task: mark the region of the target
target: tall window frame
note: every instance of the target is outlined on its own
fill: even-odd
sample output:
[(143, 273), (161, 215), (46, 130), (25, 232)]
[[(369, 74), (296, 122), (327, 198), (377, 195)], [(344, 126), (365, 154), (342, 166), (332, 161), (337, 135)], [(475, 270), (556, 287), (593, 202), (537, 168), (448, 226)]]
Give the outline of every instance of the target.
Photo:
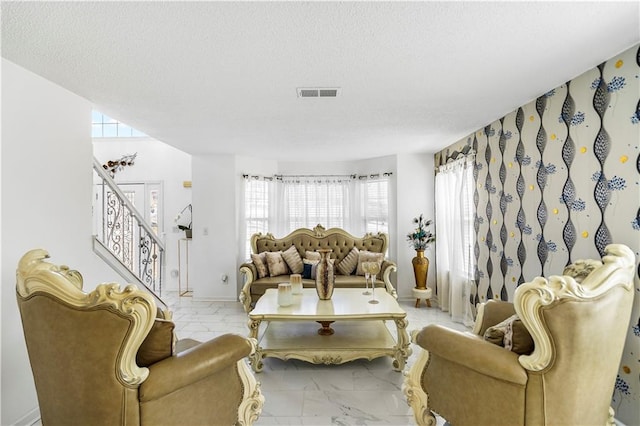
[(312, 228), (319, 224), (327, 228), (336, 227), (341, 228), (355, 235), (367, 233), (389, 232), (389, 210), (391, 190), (390, 181), (391, 173), (368, 175), (334, 175), (288, 176), (277, 175), (268, 177), (243, 174), (243, 238), (243, 258), (248, 259), (251, 253), (250, 236), (258, 232), (265, 233), (270, 232), (275, 235), (283, 236), (299, 228)]

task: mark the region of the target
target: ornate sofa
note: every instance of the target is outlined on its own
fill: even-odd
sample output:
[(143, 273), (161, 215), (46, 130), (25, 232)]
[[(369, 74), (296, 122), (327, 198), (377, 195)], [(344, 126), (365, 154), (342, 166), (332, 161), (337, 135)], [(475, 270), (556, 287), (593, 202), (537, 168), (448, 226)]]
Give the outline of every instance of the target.
[(189, 339), (176, 341), (173, 324), (168, 313), (158, 310), (151, 295), (130, 284), (121, 290), (118, 284), (101, 284), (88, 294), (82, 290), (82, 275), (64, 266), (57, 266), (44, 261), (49, 255), (44, 249), (28, 251), (19, 262), (17, 273), (17, 300), (38, 399), (42, 424), (127, 425), (148, 425), (207, 424), (250, 425), (258, 418), (265, 400), (245, 359), (255, 350), (255, 341), (238, 335), (226, 334), (202, 343)]
[[(383, 258), (388, 246), (388, 235), (383, 233), (373, 234), (369, 233), (360, 238), (354, 236), (339, 228), (331, 228), (327, 230), (319, 224), (314, 229), (301, 228), (294, 231), (282, 238), (276, 238), (270, 233), (265, 234), (259, 233), (255, 234), (251, 237), (252, 259), (242, 264), (239, 269), (244, 278), (244, 285), (238, 298), (248, 313), (268, 288), (277, 288), (279, 282), (288, 282), (291, 272), (291, 268), (284, 269), (284, 273), (260, 273), (257, 256), (265, 252), (275, 253), (280, 252), (285, 253), (288, 249), (296, 251), (301, 260), (305, 261), (308, 253), (323, 248), (333, 249), (330, 255), (336, 267), (336, 273), (335, 288), (348, 287), (365, 287), (365, 278), (358, 265), (351, 274), (340, 273), (352, 269), (339, 267), (344, 260), (343, 265), (354, 258), (354, 253), (357, 253), (356, 262), (361, 263), (363, 257), (373, 253), (378, 254), (382, 260), (380, 273), (376, 277), (376, 287), (383, 287), (397, 299), (397, 293), (390, 279), (391, 273), (397, 270), (396, 264), (392, 261)], [(303, 276), (303, 287), (308, 288), (315, 287), (315, 280), (307, 276)]]
[(613, 424), (613, 410), (610, 405), (634, 300), (633, 270), (636, 262), (633, 253), (626, 245), (608, 245), (602, 261), (580, 261), (566, 268), (563, 276), (540, 277), (517, 287), (513, 303), (490, 301), (480, 307), (473, 332), (458, 332), (436, 325), (429, 325), (412, 336), (414, 342), (422, 349), (416, 362), (405, 375), (403, 391), (419, 425), (436, 425), (435, 411), (453, 425), (560, 425)]

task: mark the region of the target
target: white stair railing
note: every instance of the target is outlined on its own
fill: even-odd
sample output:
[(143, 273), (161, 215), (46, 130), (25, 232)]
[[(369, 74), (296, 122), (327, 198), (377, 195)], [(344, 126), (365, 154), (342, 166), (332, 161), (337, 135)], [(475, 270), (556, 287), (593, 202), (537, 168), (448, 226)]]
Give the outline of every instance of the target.
[[(110, 265), (122, 275), (123, 265), (129, 273), (125, 278), (135, 277), (138, 284), (142, 284), (161, 301), (163, 278), (163, 265), (165, 248), (163, 243), (145, 219), (95, 157), (93, 164), (95, 194), (93, 202), (94, 227), (95, 239), (100, 245), (94, 245), (94, 249), (104, 258), (105, 249), (110, 253), (110, 257), (117, 260), (119, 265)], [(104, 259), (110, 264), (111, 259)]]

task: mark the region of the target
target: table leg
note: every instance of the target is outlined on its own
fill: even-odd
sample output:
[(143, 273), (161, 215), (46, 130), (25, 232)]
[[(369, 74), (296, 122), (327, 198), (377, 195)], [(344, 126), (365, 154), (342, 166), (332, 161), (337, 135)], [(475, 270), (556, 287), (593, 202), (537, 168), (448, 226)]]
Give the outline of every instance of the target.
[(322, 328), (318, 329), (318, 334), (321, 335), (326, 336), (334, 334), (335, 330), (334, 330), (329, 326), (335, 321), (315, 321), (322, 325)]
[[(262, 359), (263, 357), (262, 352), (262, 348), (256, 343), (256, 348), (254, 353), (249, 356), (249, 361), (251, 365), (253, 370), (257, 373), (262, 371), (263, 365)], [(249, 337), (258, 340), (259, 327), (261, 323), (261, 320), (254, 320), (250, 319), (248, 323), (249, 333)]]
[(413, 351), (410, 347), (410, 339), (406, 329), (408, 325), (406, 318), (394, 320), (396, 325), (397, 333), (397, 341), (396, 350), (394, 356), (393, 366), (396, 371), (401, 371), (404, 369), (407, 360)]

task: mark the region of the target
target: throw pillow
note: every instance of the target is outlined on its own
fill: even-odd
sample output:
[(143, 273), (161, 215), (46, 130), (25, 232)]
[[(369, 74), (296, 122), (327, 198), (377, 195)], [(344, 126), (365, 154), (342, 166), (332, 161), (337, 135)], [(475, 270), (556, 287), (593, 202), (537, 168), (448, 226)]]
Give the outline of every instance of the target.
[(356, 270), (358, 263), (359, 254), (359, 250), (354, 246), (349, 253), (336, 265), (336, 269), (343, 275), (350, 275)]
[(175, 325), (172, 321), (156, 318), (152, 327), (139, 349), (136, 356), (136, 364), (141, 367), (146, 367), (175, 354), (175, 346), (176, 340), (174, 332)]
[(296, 247), (292, 245), (290, 248), (283, 252), (282, 251), (282, 256), (290, 270), (294, 274), (301, 274), (303, 271), (303, 263), (301, 258)]
[(518, 316), (515, 314), (499, 323), (487, 329), (483, 337), (488, 342), (504, 347), (520, 355), (532, 353), (534, 346), (534, 342), (528, 331)]
[(321, 258), (321, 256), (319, 252), (311, 251), (306, 251), (305, 254), (305, 259), (312, 260), (318, 260), (318, 262)]
[(269, 271), (269, 275), (272, 277), (276, 276), (289, 274), (289, 269), (287, 265), (282, 256), (282, 251), (276, 252), (266, 252), (267, 263)]
[(358, 261), (357, 266), (356, 275), (363, 276), (365, 275), (362, 265), (365, 262), (377, 262), (381, 266), (384, 259), (384, 253), (377, 253), (364, 250), (360, 250), (358, 254)]
[(319, 261), (304, 259), (303, 262), (303, 278), (308, 279), (315, 279), (316, 277), (316, 271)]
[(258, 272), (258, 278), (263, 278), (269, 275), (269, 270), (267, 264), (266, 255), (266, 251), (258, 254), (251, 254), (251, 258)]

